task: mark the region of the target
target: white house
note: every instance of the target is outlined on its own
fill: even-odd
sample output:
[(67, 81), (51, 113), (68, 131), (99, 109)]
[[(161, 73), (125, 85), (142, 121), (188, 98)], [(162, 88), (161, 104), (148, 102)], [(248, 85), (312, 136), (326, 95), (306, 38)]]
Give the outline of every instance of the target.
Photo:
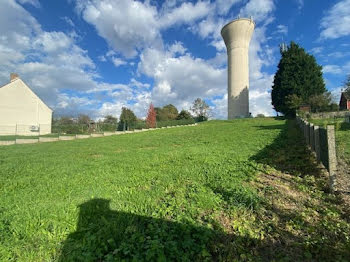
[(51, 133), (52, 111), (18, 76), (17, 74), (11, 74), (10, 83), (0, 87), (0, 135), (14, 135), (12, 134), (27, 135), (47, 134)]

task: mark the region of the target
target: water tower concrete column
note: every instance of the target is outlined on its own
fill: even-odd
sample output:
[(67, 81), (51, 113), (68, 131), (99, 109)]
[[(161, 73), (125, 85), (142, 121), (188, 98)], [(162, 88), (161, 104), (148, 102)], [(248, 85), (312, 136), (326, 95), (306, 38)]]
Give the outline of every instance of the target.
[(249, 44), (256, 24), (251, 20), (253, 19), (241, 18), (232, 21), (223, 27), (221, 31), (221, 34), (223, 38), (227, 49), (228, 59), (228, 119), (249, 117), (249, 58), (248, 56)]

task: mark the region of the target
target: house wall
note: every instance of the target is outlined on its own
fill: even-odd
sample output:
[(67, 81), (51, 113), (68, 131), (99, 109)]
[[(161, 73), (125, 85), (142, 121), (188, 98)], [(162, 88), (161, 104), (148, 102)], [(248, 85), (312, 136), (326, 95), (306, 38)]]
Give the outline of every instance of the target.
[(27, 135), (35, 135), (39, 134), (39, 131), (31, 131), (31, 126), (41, 126), (40, 134), (46, 134), (51, 133), (52, 110), (43, 103), (30, 89), (22, 80), (18, 78), (0, 89), (0, 135), (10, 135), (14, 134)]

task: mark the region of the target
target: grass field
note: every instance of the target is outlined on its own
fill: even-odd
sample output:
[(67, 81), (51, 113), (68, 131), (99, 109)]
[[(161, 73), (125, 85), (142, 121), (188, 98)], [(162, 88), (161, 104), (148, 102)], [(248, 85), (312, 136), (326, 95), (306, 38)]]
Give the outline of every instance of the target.
[(331, 118), (329, 119), (314, 119), (310, 120), (310, 122), (320, 126), (322, 127), (326, 127), (328, 125), (335, 125), (336, 131), (336, 138), (337, 152), (339, 156), (341, 156), (350, 166), (350, 123), (346, 123), (344, 122), (344, 118), (339, 118), (337, 119)]
[(266, 118), (229, 121), (211, 121), (195, 127), (185, 127), (128, 135), (30, 145), (18, 145), (0, 148), (0, 261), (234, 261), (269, 261), (273, 259), (287, 261), (317, 260), (332, 261), (347, 260), (350, 256), (350, 231), (349, 214), (344, 211), (335, 196), (327, 192), (327, 179), (314, 164), (313, 159), (303, 144), (303, 140), (293, 122)]

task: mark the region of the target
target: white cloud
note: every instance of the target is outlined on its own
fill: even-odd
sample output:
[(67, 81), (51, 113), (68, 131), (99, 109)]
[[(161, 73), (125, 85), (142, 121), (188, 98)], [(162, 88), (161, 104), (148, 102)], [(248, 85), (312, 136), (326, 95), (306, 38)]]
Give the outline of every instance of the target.
[[(114, 104), (122, 104), (138, 109), (141, 115), (141, 102), (137, 100), (147, 96), (149, 85), (141, 83), (133, 78), (129, 85), (111, 84), (100, 81), (100, 77), (95, 71), (95, 64), (88, 55), (86, 50), (81, 49), (76, 43), (76, 37), (60, 32), (51, 32), (43, 31), (39, 23), (22, 7), (12, 0), (1, 0), (0, 5), (0, 57), (1, 61), (0, 68), (0, 83), (5, 84), (9, 81), (10, 72), (17, 72), (20, 76), (48, 105), (54, 109), (55, 114), (65, 114), (76, 115), (81, 112), (88, 113), (93, 117), (97, 117), (104, 112), (101, 107), (101, 101), (112, 100)], [(115, 58), (115, 52), (110, 57)]]
[(114, 58), (113, 56), (112, 61), (115, 66), (115, 67), (119, 67), (119, 66), (127, 64), (127, 62), (119, 58), (115, 57)]
[(214, 107), (210, 108), (213, 110), (211, 111), (215, 113), (214, 117), (221, 119), (227, 119), (228, 115), (227, 106), (228, 108), (228, 100), (227, 102), (228, 97), (227, 93), (220, 98), (213, 99), (212, 102), (214, 105)]
[(341, 66), (337, 65), (327, 65), (323, 66), (323, 70), (322, 68), (323, 73), (334, 74), (341, 74), (346, 75), (350, 70), (350, 62), (348, 62)]
[(318, 54), (322, 53), (322, 52), (324, 49), (324, 47), (315, 47), (311, 49), (310, 52), (312, 52), (314, 54)]
[(333, 89), (329, 92), (331, 92), (332, 100), (334, 103), (338, 103), (340, 102), (341, 92), (343, 91), (343, 87), (337, 87)]
[(181, 4), (182, 5), (169, 11), (161, 15), (160, 19), (159, 20), (160, 27), (165, 28), (167, 28), (175, 24), (190, 23), (201, 18), (205, 16), (210, 12), (212, 7), (211, 6), (209, 2), (205, 2), (199, 1), (195, 4), (186, 2)]
[(98, 60), (102, 62), (106, 62), (107, 60), (105, 56), (104, 55), (100, 55), (99, 57), (98, 55)]
[(76, 6), (78, 11), (86, 21), (95, 27), (99, 35), (105, 39), (114, 51), (119, 52), (127, 58), (135, 57), (142, 50), (149, 47), (158, 48), (162, 48), (162, 43), (161, 31), (168, 28), (173, 25), (184, 24), (189, 24), (197, 20), (206, 16), (212, 9), (212, 5), (207, 1), (199, 1), (195, 4), (185, 2), (176, 7), (176, 1), (172, 1), (170, 4), (163, 6), (163, 8), (159, 13), (156, 7), (149, 4), (149, 1), (142, 2), (130, 0), (76, 0)]
[(335, 39), (344, 36), (350, 35), (350, 0), (342, 0), (336, 4), (328, 11), (326, 16), (322, 18), (321, 23), (321, 28), (322, 30), (320, 36), (321, 39)]
[(112, 48), (127, 57), (132, 57), (136, 56), (138, 52), (137, 50), (142, 48), (145, 46), (155, 44), (160, 44), (161, 40), (157, 18), (157, 12), (156, 8), (146, 3), (136, 1), (124, 0), (118, 0), (114, 1), (110, 0), (77, 0), (76, 5), (79, 12), (87, 22), (95, 26), (98, 34), (105, 39)]
[(337, 74), (341, 74), (342, 72), (341, 67), (337, 65), (327, 65), (322, 67), (324, 68), (322, 69), (323, 73)]
[(288, 33), (288, 27), (284, 25), (281, 25), (281, 24), (277, 26), (277, 31), (276, 31), (277, 33), (287, 35)]
[(193, 57), (188, 53), (175, 57), (173, 53), (169, 51), (174, 48), (170, 46), (168, 51), (161, 51), (154, 49), (147, 49), (142, 53), (140, 62), (138, 66), (139, 72), (151, 77), (155, 79), (155, 85), (152, 91), (152, 100), (156, 106), (161, 106), (168, 103), (172, 103), (179, 108), (183, 108), (190, 103), (197, 97), (206, 98), (211, 98), (218, 95), (223, 95), (226, 91), (226, 70), (220, 69), (214, 67), (204, 60)]
[(243, 1), (244, 0), (216, 0), (215, 3), (218, 14), (223, 15), (227, 14), (229, 12), (233, 5), (237, 4)]
[(39, 0), (16, 0), (21, 4), (29, 4), (35, 6), (35, 7), (39, 8), (40, 6)]
[(270, 14), (275, 8), (274, 1), (272, 0), (250, 0), (245, 6), (245, 7), (241, 9), (240, 14), (241, 15), (247, 17), (248, 17), (252, 16), (253, 20), (259, 23), (260, 22), (269, 23), (271, 20), (271, 16), (268, 20)]
[[(154, 79), (154, 88), (133, 78), (127, 85), (104, 83), (96, 71), (96, 66), (86, 51), (77, 45), (77, 35), (60, 32), (48, 32), (43, 30), (38, 22), (24, 9), (13, 1), (3, 0), (0, 5), (0, 58), (2, 62), (0, 66), (0, 80), (7, 83), (9, 71), (19, 72), (23, 79), (58, 112), (64, 113), (84, 111), (90, 112), (92, 117), (98, 117), (108, 114), (119, 115), (122, 106), (130, 107), (140, 118), (144, 116), (151, 101), (160, 106), (171, 102), (181, 109), (188, 109), (195, 98), (199, 97), (211, 100), (214, 104), (215, 117), (227, 118), (227, 73), (223, 67), (227, 59), (225, 47), (219, 32), (226, 21), (216, 14), (227, 14), (233, 5), (244, 0), (219, 0), (215, 2), (201, 1), (195, 3), (185, 3), (181, 0), (166, 1), (159, 12), (149, 1), (115, 0), (76, 0), (76, 6), (83, 19), (94, 26), (98, 34), (109, 43), (110, 51), (98, 57), (100, 61), (110, 61), (119, 66), (126, 63), (122, 55), (129, 59), (141, 53), (138, 72)], [(271, 75), (264, 73), (263, 66), (269, 65), (273, 62), (272, 49), (266, 44), (265, 27), (272, 19), (273, 1), (263, 0), (266, 5), (262, 7), (256, 0), (251, 0), (242, 8), (241, 15), (251, 13), (261, 25), (256, 28), (250, 50), (250, 100), (252, 113), (267, 113), (272, 112), (269, 95), (272, 79)], [(192, 56), (182, 42), (176, 42), (164, 47), (161, 32), (170, 26), (188, 24), (190, 28), (217, 49), (216, 56), (206, 61)]]
[(75, 25), (71, 19), (69, 17), (65, 16), (66, 17), (62, 17), (62, 20), (66, 22), (66, 23), (72, 27), (75, 27)]

